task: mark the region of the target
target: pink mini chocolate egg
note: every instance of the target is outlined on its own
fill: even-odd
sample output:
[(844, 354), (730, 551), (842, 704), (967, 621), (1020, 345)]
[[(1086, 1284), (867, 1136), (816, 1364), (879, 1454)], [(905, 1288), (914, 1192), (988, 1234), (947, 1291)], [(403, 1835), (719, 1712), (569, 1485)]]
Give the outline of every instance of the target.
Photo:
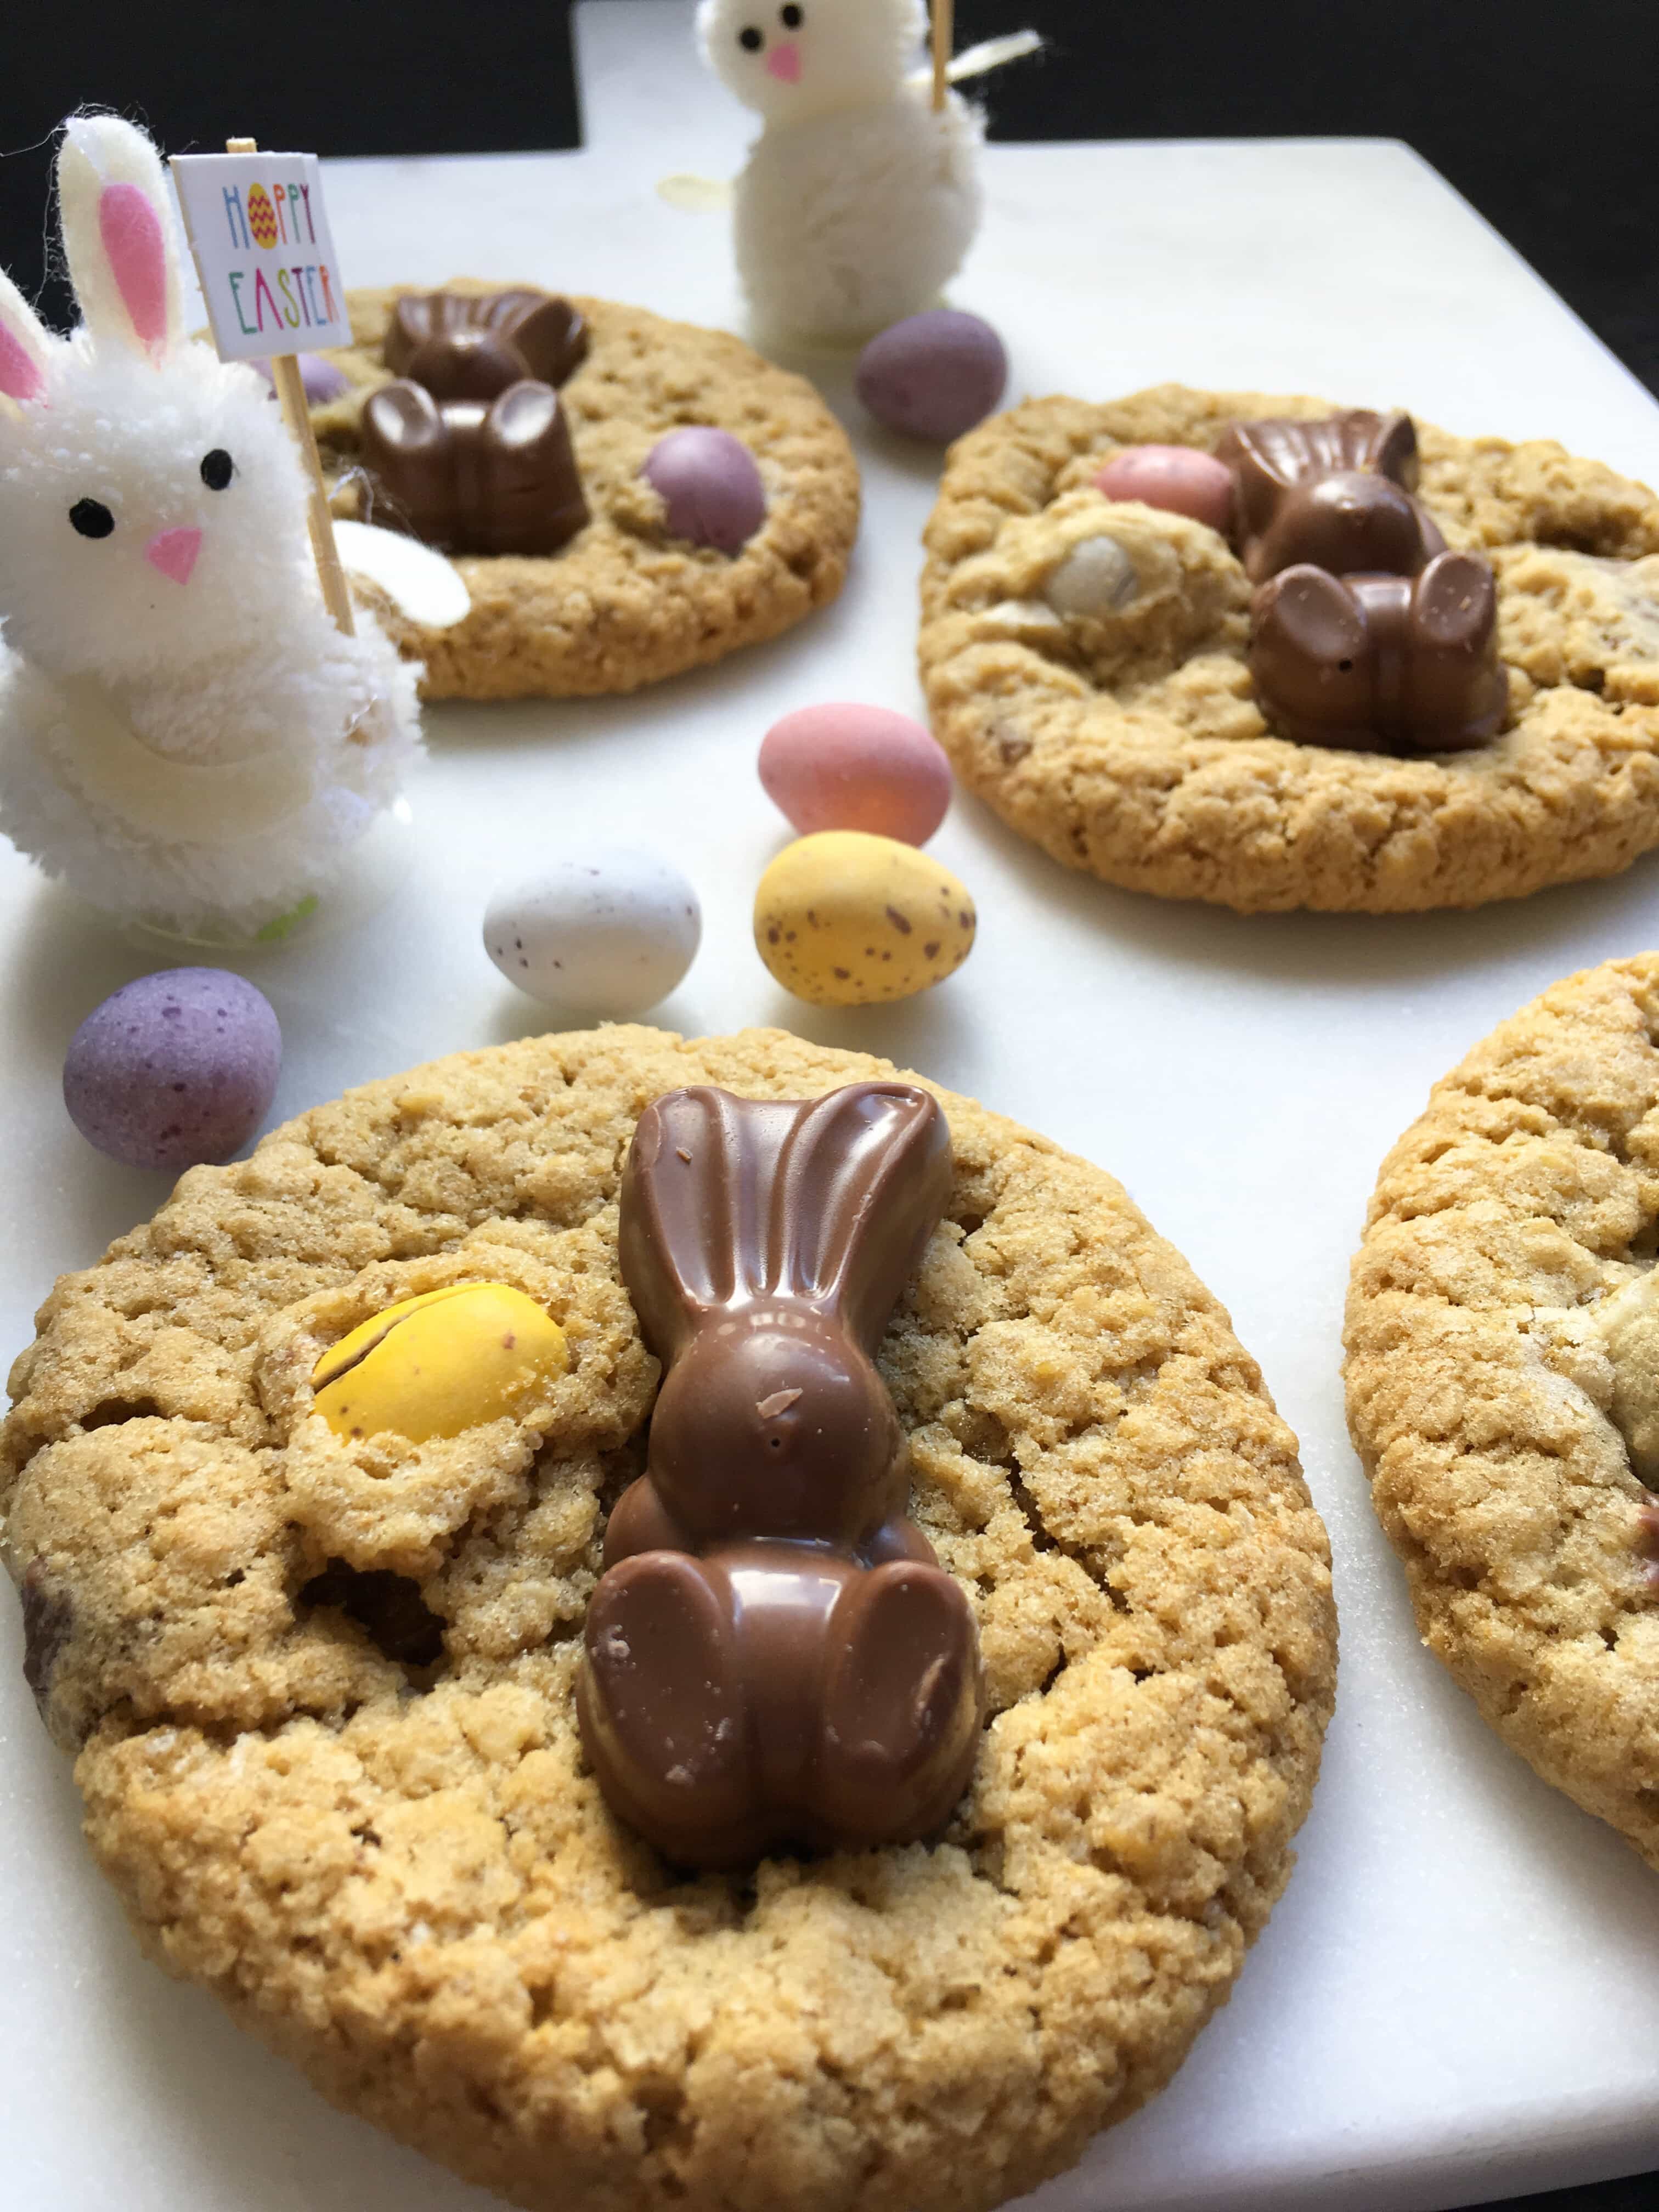
[(1115, 454), (1095, 479), (1096, 486), (1109, 500), (1136, 502), (1182, 514), (1224, 533), (1231, 520), (1233, 495), (1231, 473), (1221, 461), (1200, 450), (1178, 446), (1152, 444), (1125, 448)]
[(949, 806), (952, 779), (945, 755), (931, 734), (915, 720), (878, 706), (838, 702), (794, 710), (775, 724), (763, 740), (757, 766), (767, 793), (803, 836), (826, 830), (856, 830), (920, 847), (937, 830)]
[(666, 433), (648, 454), (641, 471), (664, 501), (667, 528), (673, 536), (732, 555), (738, 553), (765, 520), (767, 501), (759, 469), (749, 447), (731, 433), (710, 427), (690, 426)]

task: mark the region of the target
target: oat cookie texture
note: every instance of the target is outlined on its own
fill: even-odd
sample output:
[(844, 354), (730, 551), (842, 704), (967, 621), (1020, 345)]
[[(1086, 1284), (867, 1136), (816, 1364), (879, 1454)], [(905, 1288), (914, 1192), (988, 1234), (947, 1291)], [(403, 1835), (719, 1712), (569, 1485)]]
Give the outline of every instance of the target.
[[(424, 696), (482, 699), (627, 693), (780, 635), (839, 593), (857, 529), (860, 499), (857, 465), (845, 433), (808, 381), (774, 367), (732, 335), (665, 319), (640, 308), (571, 295), (592, 331), (592, 350), (560, 392), (592, 520), (565, 549), (547, 556), (458, 556), (474, 605), (462, 623), (438, 632), (413, 623), (374, 586), (358, 586), (401, 649), (425, 663)], [(769, 500), (764, 524), (735, 556), (669, 537), (660, 498), (638, 471), (660, 437), (690, 423), (729, 430), (753, 451)], [(373, 520), (355, 477), (362, 410), (369, 391), (392, 380), (380, 353), (397, 299), (416, 288), (406, 286), (348, 294), (356, 346), (327, 356), (351, 379), (352, 391), (310, 411), (338, 513)], [(504, 286), (456, 278), (441, 289), (483, 296)]]
[[(755, 1097), (805, 1097), (891, 1069), (770, 1030), (699, 1042), (622, 1026), (467, 1053), (355, 1091), (276, 1130), (245, 1164), (191, 1170), (156, 1218), (55, 1288), (15, 1368), (3, 1447), (8, 1556), (29, 1625), (28, 1673), (54, 1736), (75, 1754), (91, 1846), (155, 1960), (208, 1988), (335, 2100), (523, 2206), (571, 2212), (975, 2212), (1026, 2191), (1161, 2087), (1229, 1989), (1287, 1876), (1334, 1692), (1334, 1631), (1326, 1543), (1287, 1431), (1217, 1303), (1108, 1176), (968, 1100), (941, 1092), (956, 1150), (955, 1195), (883, 1345), (882, 1368), (913, 1444), (913, 1513), (976, 1610), (990, 1707), (971, 1786), (938, 1841), (689, 1879), (612, 1819), (580, 1753), (572, 1693), (607, 1509), (641, 1468), (656, 1379), (617, 1273), (616, 1191), (636, 1117), (655, 1096), (702, 1081)], [(311, 1408), (319, 1349), (391, 1301), (467, 1278), (507, 1281), (544, 1304), (567, 1334), (571, 1365), (533, 1405), (449, 1442), (342, 1441)]]
[[(1017, 830), (1065, 864), (1127, 888), (1259, 911), (1298, 908), (1387, 912), (1473, 905), (1620, 871), (1659, 840), (1659, 503), (1649, 491), (1550, 442), (1456, 438), (1419, 422), (1422, 495), (1452, 549), (1480, 551), (1495, 569), (1510, 716), (1498, 738), (1464, 755), (1412, 758), (1302, 745), (1272, 736), (1254, 697), (1246, 661), (1250, 587), (1224, 538), (1182, 515), (1105, 500), (1092, 481), (1117, 448), (1148, 441), (1213, 449), (1235, 420), (1331, 414), (1325, 399), (1208, 393), (1167, 385), (1104, 406), (1059, 397), (1032, 400), (983, 424), (953, 447), (927, 534), (919, 659), (934, 728), (963, 781)], [(1049, 581), (1079, 545), (1106, 538), (1122, 589), (1088, 612), (1065, 587), (1050, 604)]]
[(1352, 1278), (1346, 1322), (1348, 1418), (1381, 1520), (1405, 1565), (1423, 1636), (1498, 1733), (1547, 1780), (1612, 1825), (1659, 1869), (1659, 1579), (1654, 1572), (1654, 1501), (1644, 1484), (1659, 1476), (1659, 953), (1592, 969), (1556, 985), (1498, 1029), (1435, 1088), (1427, 1109), (1383, 1161)]

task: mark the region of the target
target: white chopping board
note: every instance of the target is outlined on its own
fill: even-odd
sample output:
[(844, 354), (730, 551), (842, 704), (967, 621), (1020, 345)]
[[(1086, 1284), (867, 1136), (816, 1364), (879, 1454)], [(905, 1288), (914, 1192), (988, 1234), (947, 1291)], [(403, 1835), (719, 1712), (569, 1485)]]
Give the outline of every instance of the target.
[[(749, 939), (752, 885), (785, 834), (752, 774), (760, 735), (787, 708), (842, 696), (915, 709), (914, 582), (939, 459), (883, 437), (858, 418), (845, 362), (823, 370), (865, 466), (867, 519), (840, 604), (782, 641), (629, 701), (437, 710), (414, 790), (416, 877), (357, 930), (237, 963), (274, 1000), (288, 1041), (278, 1115), (430, 1056), (549, 1025), (487, 963), (478, 933), (486, 892), (555, 835), (634, 836), (678, 856), (706, 902), (703, 953), (659, 1018), (691, 1034), (770, 1021), (921, 1067), (1110, 1168), (1224, 1301), (1291, 1424), (1335, 1548), (1343, 1637), (1340, 1703), (1297, 1873), (1233, 1997), (1165, 2094), (1032, 2200), (1030, 2212), (1420, 2212), (1659, 2165), (1659, 1882), (1612, 1833), (1547, 1790), (1496, 1741), (1422, 1649), (1343, 1426), (1337, 1334), (1347, 1263), (1381, 1155), (1469, 1044), (1558, 975), (1659, 941), (1659, 854), (1615, 880), (1462, 915), (1255, 918), (1134, 897), (1066, 874), (962, 799), (933, 848), (978, 897), (981, 939), (960, 976), (911, 1006), (832, 1017), (796, 1005), (771, 985)], [(1103, 398), (1164, 378), (1407, 407), (1462, 433), (1545, 434), (1659, 483), (1659, 408), (1462, 202), (1398, 144), (1309, 143), (995, 147), (986, 154), (990, 218), (953, 299), (990, 317), (1010, 343), (1013, 396), (1057, 390)], [(494, 2201), (324, 2105), (295, 2073), (228, 2027), (215, 2002), (145, 1966), (77, 1839), (78, 1800), (21, 1682), (16, 1608), (0, 1602), (0, 2204), (77, 2212), (481, 2212)], [(330, 164), (328, 203), (350, 282), (520, 277), (737, 327), (726, 220), (671, 209), (653, 191), (666, 172), (735, 173), (751, 123), (694, 62), (689, 0), (591, 0), (577, 16), (589, 149), (575, 155)], [(166, 1184), (90, 1152), (62, 1113), (58, 1071), (73, 1027), (110, 988), (163, 960), (132, 947), (0, 848), (0, 1088), (6, 1133), (0, 1352), (21, 1348), (51, 1280), (156, 1207)]]

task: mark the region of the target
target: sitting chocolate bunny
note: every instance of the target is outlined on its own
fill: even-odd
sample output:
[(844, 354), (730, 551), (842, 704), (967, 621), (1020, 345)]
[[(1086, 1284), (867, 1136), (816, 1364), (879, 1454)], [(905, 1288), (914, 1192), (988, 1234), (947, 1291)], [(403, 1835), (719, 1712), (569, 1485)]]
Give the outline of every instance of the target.
[(588, 337), (586, 321), (567, 301), (538, 292), (512, 290), (498, 294), (408, 295), (398, 301), (384, 343), (384, 360), (398, 377), (369, 394), (359, 432), (366, 467), (383, 496), (382, 517), (425, 542), (454, 554), (546, 556), (567, 544), (591, 519), (558, 390), (586, 356)]
[(705, 1868), (738, 1864), (779, 1846), (864, 1848), (918, 1838), (941, 1826), (968, 1781), (980, 1735), (982, 1691), (975, 1627), (968, 1601), (905, 1514), (908, 1480), (907, 1442), (872, 1355), (941, 1214), (952, 1183), (949, 1133), (939, 1105), (920, 1088), (892, 1082), (854, 1085), (810, 1103), (748, 1101), (706, 1087), (670, 1093), (641, 1116), (623, 1181), (620, 1237), (623, 1271), (647, 1343), (666, 1367), (651, 1428), (647, 1472), (619, 1500), (606, 1531), (604, 1573), (589, 1607), (578, 1708), (584, 1744), (611, 1807), (673, 1862)]
[(1416, 434), (1409, 416), (1354, 410), (1320, 422), (1273, 419), (1233, 425), (1217, 452), (1233, 473), (1236, 538), (1247, 575), (1258, 587), (1253, 605), (1250, 668), (1258, 695), (1279, 733), (1297, 742), (1354, 749), (1438, 753), (1481, 744), (1502, 726), (1508, 684), (1497, 654), (1497, 601), (1491, 567), (1476, 555), (1448, 552), (1443, 534), (1414, 495), (1419, 474)]

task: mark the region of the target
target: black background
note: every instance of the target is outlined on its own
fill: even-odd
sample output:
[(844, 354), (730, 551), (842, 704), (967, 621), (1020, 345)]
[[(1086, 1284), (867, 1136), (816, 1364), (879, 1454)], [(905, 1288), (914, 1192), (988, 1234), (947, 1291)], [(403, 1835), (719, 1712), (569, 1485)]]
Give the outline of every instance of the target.
[[(1366, 134), (1405, 137), (1450, 179), (1656, 392), (1659, 387), (1659, 9), (1648, 0), (1168, 0), (1147, 7), (1107, 0), (957, 0), (958, 44), (1030, 22), (1051, 41), (1047, 57), (1001, 72), (989, 87), (994, 136), (1009, 138)], [(50, 131), (77, 104), (106, 104), (143, 117), (170, 152), (221, 145), (227, 129), (327, 154), (530, 150), (580, 143), (564, 0), (284, 0), (226, 6), (222, 0), (70, 0), (0, 16), (0, 244), (5, 264), (31, 297), (41, 285)], [(323, 58), (322, 69), (282, 67), (280, 54), (307, 49)], [(52, 287), (43, 296), (49, 319), (68, 320), (67, 296)]]
[[(1453, 182), (1656, 393), (1659, 385), (1659, 3), (1632, 0), (1173, 0), (1140, 7), (1110, 0), (957, 0), (957, 45), (1030, 23), (1050, 41), (1045, 57), (1002, 71), (988, 87), (994, 137), (1010, 139), (1358, 134), (1404, 137)], [(146, 122), (169, 153), (220, 146), (228, 130), (328, 155), (547, 149), (580, 143), (563, 0), (477, 0), (442, 9), (421, 0), (289, 0), (230, 7), (203, 0), (75, 1), (0, 17), (0, 260), (53, 322), (68, 323), (68, 295), (50, 276), (45, 240), (52, 131), (79, 104), (109, 105)], [(1656, 2212), (1659, 2175), (1527, 2200), (1528, 2212)], [(280, 55), (302, 50), (321, 58), (322, 68), (283, 67)], [(1132, 210), (1102, 208), (1103, 226), (1133, 221)]]

